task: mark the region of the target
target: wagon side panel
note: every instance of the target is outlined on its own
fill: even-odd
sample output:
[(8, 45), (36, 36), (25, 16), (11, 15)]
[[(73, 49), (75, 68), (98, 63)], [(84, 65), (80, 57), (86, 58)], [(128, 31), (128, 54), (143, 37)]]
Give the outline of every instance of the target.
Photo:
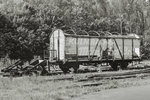
[(66, 37), (65, 40), (65, 58), (69, 60), (75, 60), (76, 58), (75, 59), (76, 55), (76, 38), (72, 37)]
[(80, 57), (84, 57), (82, 58), (87, 57), (88, 57), (89, 52), (88, 51), (89, 43), (89, 39), (87, 38), (78, 38), (78, 56)]
[(114, 43), (112, 39), (108, 39), (104, 38), (105, 39), (101, 39), (100, 44), (100, 49), (99, 47), (100, 54), (100, 58), (108, 60), (109, 59), (113, 59), (114, 53)]
[(140, 40), (138, 39), (134, 39), (133, 42), (133, 58), (140, 58), (140, 54), (141, 56), (140, 51)]
[(64, 53), (65, 41), (65, 37), (63, 31), (58, 29), (59, 30), (55, 30), (52, 34), (50, 38), (50, 46), (49, 50), (50, 48), (49, 53), (49, 60), (52, 61), (64, 60), (65, 54)]
[(121, 38), (119, 39), (114, 39), (114, 59), (121, 60), (130, 60), (128, 59), (132, 60), (131, 59), (133, 60), (138, 58), (139, 60), (140, 56), (140, 40), (138, 39), (127, 39)]
[(122, 59), (123, 55), (123, 45), (122, 47), (123, 42), (122, 39), (114, 39), (114, 59)]
[(132, 59), (132, 39), (124, 39), (124, 59)]
[(90, 45), (90, 57), (95, 58), (99, 58), (101, 53), (100, 52), (100, 48), (101, 40), (97, 38), (91, 38), (90, 42), (91, 40)]
[(59, 43), (59, 50), (58, 48), (59, 52), (58, 50), (59, 54), (59, 60), (64, 60), (65, 58), (65, 51), (64, 53), (65, 49), (65, 38), (64, 34), (62, 30), (57, 31), (60, 33), (58, 33)]

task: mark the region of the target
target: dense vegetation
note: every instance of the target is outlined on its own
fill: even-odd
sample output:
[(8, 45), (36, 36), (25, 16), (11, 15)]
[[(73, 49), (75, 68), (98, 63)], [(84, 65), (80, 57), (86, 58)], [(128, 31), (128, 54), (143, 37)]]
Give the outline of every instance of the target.
[[(49, 36), (51, 32), (54, 28), (72, 28), (76, 30), (80, 30), (80, 29), (88, 31), (90, 30), (101, 31), (117, 32), (123, 34), (135, 33), (144, 37), (149, 34), (150, 30), (150, 0), (0, 0), (0, 42), (1, 40), (0, 46), (0, 50), (4, 51), (3, 54), (8, 56), (12, 59), (18, 59), (31, 60), (33, 57), (33, 55), (42, 55), (43, 50), (47, 48), (49, 41)], [(142, 48), (149, 46), (149, 42), (145, 41)]]

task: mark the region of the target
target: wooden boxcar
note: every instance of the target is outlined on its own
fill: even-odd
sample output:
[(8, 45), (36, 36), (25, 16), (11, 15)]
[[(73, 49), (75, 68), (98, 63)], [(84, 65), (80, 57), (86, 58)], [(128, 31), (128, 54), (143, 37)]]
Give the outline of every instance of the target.
[(84, 64), (93, 63), (97, 64), (104, 63), (109, 63), (114, 70), (117, 70), (119, 65), (122, 69), (123, 69), (127, 68), (128, 64), (133, 61), (137, 61), (140, 60), (140, 38), (136, 35), (127, 35), (123, 36), (117, 35), (113, 35), (103, 36), (97, 32), (84, 32), (87, 34), (81, 35), (80, 35), (73, 31), (69, 34), (68, 35), (67, 31), (65, 32), (59, 29), (58, 29), (54, 31), (53, 31), (50, 37), (49, 57), (49, 62), (52, 64), (59, 64), (59, 66), (64, 72), (68, 72), (69, 68), (73, 68), (75, 72), (78, 70), (80, 64)]

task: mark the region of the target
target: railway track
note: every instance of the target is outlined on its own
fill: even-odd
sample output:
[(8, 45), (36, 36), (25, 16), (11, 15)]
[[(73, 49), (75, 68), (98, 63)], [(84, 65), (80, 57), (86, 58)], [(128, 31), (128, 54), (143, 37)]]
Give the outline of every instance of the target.
[(67, 87), (69, 86), (66, 87), (68, 88), (85, 87), (94, 87), (108, 84), (108, 81), (115, 80), (125, 79), (134, 78), (138, 78), (142, 79), (148, 77), (150, 77), (150, 68), (146, 68), (144, 69), (132, 70), (128, 70), (116, 72), (110, 72), (94, 73), (78, 74), (73, 74), (61, 75), (57, 77), (47, 78), (49, 79), (43, 81), (47, 81), (70, 81), (74, 82), (74, 85), (72, 86)]
[[(141, 79), (145, 78), (150, 77), (150, 66), (147, 65), (143, 67), (130, 67), (130, 68), (126, 70), (112, 71), (111, 70), (105, 71), (107, 70), (100, 72), (92, 72), (82, 73), (72, 74), (74, 73), (66, 74), (62, 74), (64, 73), (58, 70), (56, 71), (58, 72), (53, 71), (55, 72), (49, 74), (49, 75), (43, 77), (47, 77), (40, 81), (44, 82), (55, 82), (60, 81), (58, 82), (63, 81), (71, 81), (75, 84), (71, 86), (67, 86), (66, 88), (74, 88), (79, 87), (77, 88), (88, 87), (95, 87), (104, 85), (108, 84), (108, 80), (110, 82), (113, 80), (118, 80), (134, 78), (134, 79), (137, 78)], [(0, 73), (0, 76), (4, 75), (2, 74), (4, 73)], [(38, 77), (42, 77), (44, 76), (40, 76)]]
[(49, 75), (53, 77), (49, 77), (48, 80), (49, 81), (66, 81), (64, 80), (73, 81), (80, 82), (93, 81), (97, 81), (105, 79), (109, 79), (111, 80), (115, 79), (119, 79), (134, 78), (139, 77), (141, 78), (150, 76), (150, 66), (145, 67), (139, 68), (138, 66), (137, 70), (135, 67), (133, 70), (133, 68), (126, 70), (115, 71), (99, 72), (91, 72), (85, 73), (69, 74), (64, 74), (61, 72), (57, 73), (57, 72), (49, 74)]
[[(55, 81), (70, 80), (74, 80), (79, 82), (86, 81), (98, 80), (107, 79), (123, 79), (128, 78), (143, 77), (150, 76), (150, 66), (148, 65), (141, 66), (140, 63), (139, 65), (135, 65), (139, 67), (131, 66), (126, 70), (112, 71), (110, 67), (106, 67), (106, 66), (100, 71), (102, 72), (98, 72), (95, 70), (96, 71), (85, 70), (85, 73), (84, 71), (80, 71), (80, 73), (74, 74), (63, 74), (63, 72), (59, 70), (54, 70), (52, 71), (48, 74), (45, 76), (53, 76), (51, 77), (50, 77), (49, 81)], [(1, 77), (2, 75), (5, 76), (11, 76), (8, 74), (0, 73)]]

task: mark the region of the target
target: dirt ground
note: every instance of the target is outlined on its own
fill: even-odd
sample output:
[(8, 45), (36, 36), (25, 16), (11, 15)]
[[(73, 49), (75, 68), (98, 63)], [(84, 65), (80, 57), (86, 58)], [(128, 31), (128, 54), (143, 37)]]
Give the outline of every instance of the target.
[[(16, 77), (4, 77), (0, 76), (0, 100), (79, 100), (77, 99), (82, 100), (81, 98), (85, 96), (87, 96), (87, 97), (97, 93), (105, 93), (105, 91), (109, 90), (127, 88), (137, 87), (141, 86), (150, 85), (150, 76), (146, 77), (140, 77), (124, 79), (107, 79), (97, 80), (81, 81), (77, 81), (80, 79), (85, 76), (91, 74), (89, 73), (87, 74), (73, 74), (65, 75), (45, 76), (34, 76), (28, 77), (30, 76)], [(54, 80), (57, 78), (65, 78), (69, 76), (69, 77), (73, 77), (73, 80)], [(150, 63), (147, 60), (145, 63), (144, 61), (144, 66)], [(95, 85), (88, 85), (92, 83), (99, 83)]]
[(83, 96), (79, 98), (75, 98), (74, 100), (149, 100), (150, 96), (149, 94), (150, 92), (150, 85), (143, 85), (145, 86), (140, 86), (136, 87), (138, 86), (132, 87), (123, 88), (113, 89), (107, 90), (100, 92), (95, 93)]

